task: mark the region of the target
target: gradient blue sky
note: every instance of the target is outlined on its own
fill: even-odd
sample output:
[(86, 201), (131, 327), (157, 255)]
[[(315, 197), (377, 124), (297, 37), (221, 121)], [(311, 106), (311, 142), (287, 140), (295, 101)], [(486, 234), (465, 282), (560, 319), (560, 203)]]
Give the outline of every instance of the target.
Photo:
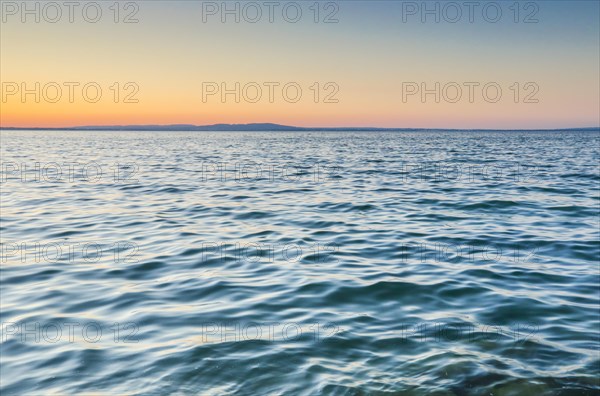
[[(596, 126), (600, 124), (600, 9), (598, 1), (498, 1), (503, 14), (498, 23), (486, 22), (481, 13), (485, 0), (475, 10), (475, 22), (469, 23), (466, 13), (457, 23), (435, 22), (430, 14), (424, 24), (418, 15), (408, 16), (404, 23), (402, 11), (409, 1), (338, 1), (337, 24), (314, 23), (310, 7), (315, 1), (299, 1), (304, 14), (298, 23), (288, 23), (276, 11), (274, 24), (267, 21), (266, 15), (257, 23), (221, 21), (218, 14), (203, 21), (202, 9), (208, 2), (188, 1), (139, 1), (138, 24), (114, 23), (109, 8), (113, 1), (100, 2), (105, 13), (99, 23), (87, 23), (79, 16), (73, 24), (63, 19), (57, 23), (21, 22), (17, 16), (8, 16), (1, 26), (1, 81), (5, 83), (28, 84), (71, 81), (99, 83), (105, 90), (101, 101), (92, 104), (76, 97), (73, 104), (63, 99), (57, 103), (35, 103), (30, 97), (22, 101), (19, 94), (3, 97), (1, 126), (65, 126), (87, 124), (133, 124), (274, 122), (306, 126), (359, 126), (469, 128), (550, 128)], [(251, 82), (297, 82), (303, 89), (302, 99), (292, 104), (277, 96), (272, 104), (264, 96), (257, 104), (214, 96), (203, 102), (202, 91), (205, 82), (244, 84)], [(403, 98), (403, 82), (422, 84), (477, 82), (482, 85), (495, 81), (504, 91), (498, 103), (488, 103), (476, 89), (474, 104), (464, 98), (454, 104), (428, 96), (423, 104), (419, 94)], [(108, 89), (115, 82), (136, 82), (138, 103), (114, 103)], [(336, 83), (338, 103), (315, 103), (310, 87), (315, 83)], [(523, 84), (536, 83), (538, 103), (523, 103)], [(522, 23), (533, 8), (524, 9), (528, 2), (537, 4), (536, 23)], [(511, 88), (516, 81), (520, 84), (519, 103), (515, 103)], [(519, 4), (520, 22), (515, 24), (510, 5)]]

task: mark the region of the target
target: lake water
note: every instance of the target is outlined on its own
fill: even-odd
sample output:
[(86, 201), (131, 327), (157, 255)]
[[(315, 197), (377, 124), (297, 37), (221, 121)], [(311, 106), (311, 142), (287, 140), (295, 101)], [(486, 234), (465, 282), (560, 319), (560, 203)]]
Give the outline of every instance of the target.
[(428, 394), (451, 395), (583, 395), (599, 393), (599, 185), (600, 135), (596, 132), (333, 132), (273, 133), (2, 131), (1, 395), (70, 394), (343, 395)]

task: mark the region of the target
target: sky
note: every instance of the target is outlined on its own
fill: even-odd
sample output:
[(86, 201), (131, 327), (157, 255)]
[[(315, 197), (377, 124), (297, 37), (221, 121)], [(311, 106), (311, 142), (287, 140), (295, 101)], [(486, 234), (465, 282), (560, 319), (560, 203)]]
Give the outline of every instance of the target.
[(64, 127), (82, 125), (258, 123), (267, 122), (310, 127), (357, 126), (412, 128), (458, 128), (519, 129), (587, 127), (600, 125), (600, 1), (593, 1), (338, 1), (119, 1), (74, 2), (70, 7), (62, 1), (1, 1), (0, 78), (2, 83), (0, 121), (2, 127)]

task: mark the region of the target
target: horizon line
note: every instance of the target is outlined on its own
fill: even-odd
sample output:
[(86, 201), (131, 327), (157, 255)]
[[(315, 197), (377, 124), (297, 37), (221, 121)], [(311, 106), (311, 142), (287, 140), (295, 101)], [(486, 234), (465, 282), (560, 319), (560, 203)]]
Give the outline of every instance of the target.
[(280, 131), (284, 132), (303, 131), (342, 131), (346, 130), (351, 131), (562, 131), (585, 130), (600, 130), (600, 126), (549, 128), (438, 128), (416, 127), (388, 127), (354, 126), (314, 127), (305, 127), (272, 123), (248, 123), (238, 124), (219, 123), (215, 124), (198, 125), (194, 124), (137, 124), (115, 125), (88, 125), (52, 127), (40, 127), (0, 126), (0, 130), (45, 130), (68, 131), (186, 131), (190, 132), (199, 131), (221, 131)]

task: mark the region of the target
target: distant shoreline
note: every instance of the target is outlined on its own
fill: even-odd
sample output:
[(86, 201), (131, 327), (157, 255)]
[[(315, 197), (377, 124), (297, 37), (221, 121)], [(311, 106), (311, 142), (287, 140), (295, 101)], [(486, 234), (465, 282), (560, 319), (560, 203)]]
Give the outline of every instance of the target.
[(402, 132), (501, 132), (522, 131), (541, 132), (564, 131), (600, 131), (600, 127), (565, 128), (547, 129), (482, 129), (472, 128), (466, 129), (448, 128), (389, 128), (367, 127), (299, 127), (268, 123), (254, 124), (230, 124), (196, 125), (181, 124), (169, 125), (128, 125), (94, 126), (54, 127), (35, 127), (31, 128), (23, 127), (0, 127), (0, 131), (5, 130), (28, 131), (42, 130), (55, 131), (137, 131), (142, 132), (146, 131), (169, 132), (283, 132)]

